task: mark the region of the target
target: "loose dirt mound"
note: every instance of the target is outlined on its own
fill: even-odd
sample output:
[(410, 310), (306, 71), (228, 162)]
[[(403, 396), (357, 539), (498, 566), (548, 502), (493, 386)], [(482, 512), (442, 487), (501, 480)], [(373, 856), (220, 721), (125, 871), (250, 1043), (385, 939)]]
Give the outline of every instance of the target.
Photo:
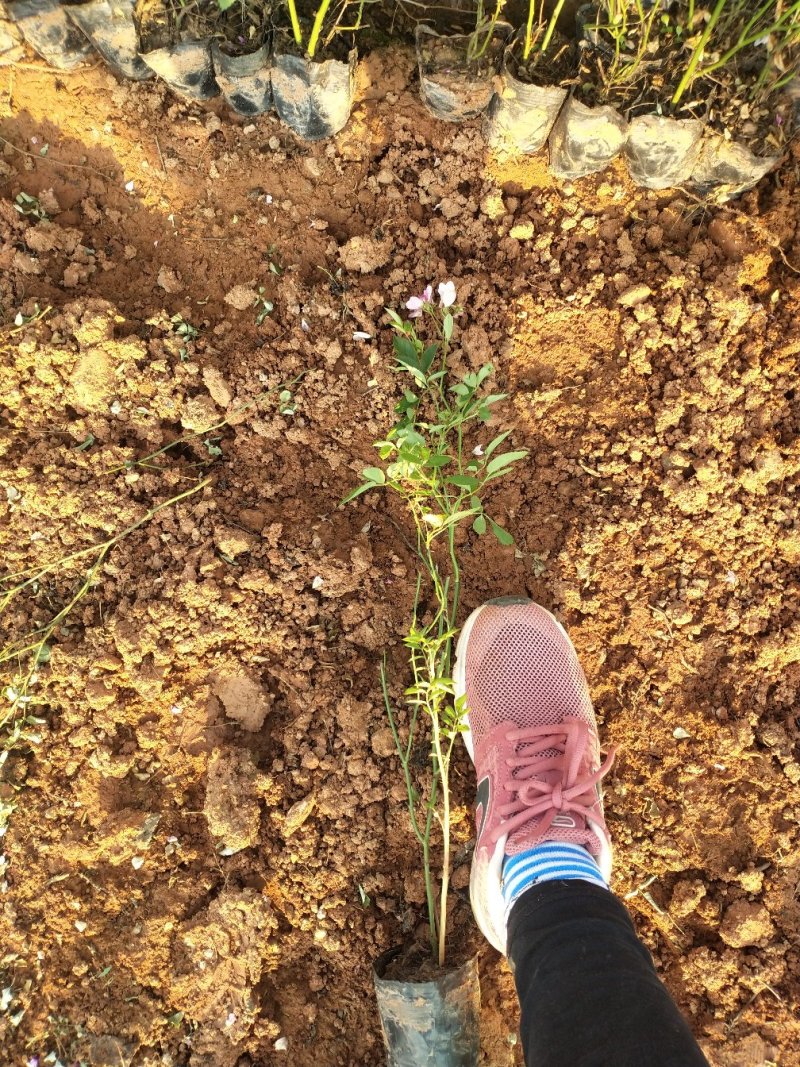
[[(99, 1064), (364, 1065), (384, 1062), (370, 987), (370, 960), (415, 930), (424, 896), (377, 687), (377, 665), (388, 648), (398, 695), (404, 683), (398, 641), (414, 594), (405, 520), (374, 493), (338, 507), (391, 420), (397, 391), (382, 312), (433, 280), (453, 279), (465, 309), (454, 363), (468, 368), (492, 358), (515, 443), (531, 458), (492, 500), (493, 515), (517, 535), (518, 549), (464, 536), (465, 612), (489, 596), (526, 591), (563, 617), (584, 661), (606, 740), (621, 749), (606, 799), (617, 850), (615, 884), (714, 1065), (800, 1063), (798, 882), (800, 625), (797, 618), (798, 516), (798, 159), (733, 208), (708, 213), (681, 194), (634, 194), (619, 170), (558, 190), (538, 160), (493, 166), (477, 129), (444, 127), (426, 117), (409, 82), (411, 60), (371, 56), (352, 123), (332, 144), (302, 145), (269, 117), (248, 126), (175, 101), (161, 85), (121, 86), (99, 68), (77, 76), (10, 68), (2, 74), (0, 300), (5, 321), (0, 389), (4, 567), (10, 572), (96, 544), (208, 476), (209, 485), (139, 527), (116, 548), (56, 638), (35, 690), (48, 698), (41, 743), (6, 760), (0, 798), (17, 806), (2, 846), (0, 1039), (9, 1065), (47, 1054)], [(484, 1060), (495, 1067), (521, 1063), (512, 979), (493, 951), (482, 949)], [(472, 777), (463, 753), (456, 768), (455, 930), (478, 945), (467, 903)], [(77, 566), (52, 574), (8, 615), (9, 636), (50, 617), (76, 592)], [(12, 205), (19, 191), (38, 197), (48, 219), (20, 215)], [(194, 431), (207, 431), (139, 465), (134, 462)], [(40, 306), (41, 321), (13, 327)]]

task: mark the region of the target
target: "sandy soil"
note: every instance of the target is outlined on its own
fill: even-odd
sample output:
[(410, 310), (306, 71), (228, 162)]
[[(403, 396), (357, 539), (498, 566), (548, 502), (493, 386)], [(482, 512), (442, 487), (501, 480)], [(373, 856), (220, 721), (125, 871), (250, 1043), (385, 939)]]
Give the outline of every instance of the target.
[[(179, 103), (162, 85), (120, 86), (100, 66), (75, 76), (13, 66), (0, 72), (0, 394), (3, 569), (10, 572), (96, 544), (206, 477), (209, 484), (123, 539), (58, 635), (35, 689), (45, 700), (41, 742), (13, 753), (2, 768), (0, 799), (14, 804), (0, 872), (0, 1059), (19, 1067), (35, 1056), (112, 1065), (372, 1065), (384, 1062), (370, 987), (371, 959), (412, 933), (421, 918), (422, 887), (403, 816), (403, 793), (378, 694), (377, 665), (388, 648), (398, 693), (403, 682), (398, 642), (414, 590), (403, 516), (375, 493), (338, 507), (390, 420), (397, 393), (382, 311), (433, 280), (453, 279), (465, 307), (455, 364), (496, 363), (496, 384), (511, 394), (502, 416), (531, 458), (493, 498), (493, 514), (517, 535), (518, 550), (464, 536), (465, 613), (488, 596), (527, 591), (563, 618), (583, 659), (607, 742), (620, 747), (606, 802), (617, 849), (615, 885), (715, 1067), (800, 1064), (799, 725), (800, 627), (797, 616), (800, 236), (797, 156), (732, 209), (705, 210), (684, 195), (635, 192), (620, 169), (558, 189), (538, 159), (500, 165), (487, 159), (478, 125), (447, 128), (424, 115), (407, 58), (373, 56), (360, 70), (360, 99), (349, 127), (330, 144), (303, 145), (270, 117), (245, 125), (222, 108)], [(499, 1067), (521, 1064), (511, 975), (494, 951), (481, 949), (484, 1063)], [(466, 895), (472, 829), (470, 764), (462, 753), (455, 772), (454, 928), (475, 938)], [(78, 565), (60, 568), (6, 615), (6, 639), (59, 610), (76, 590)], [(38, 196), (49, 220), (21, 216), (12, 206), (19, 191)], [(133, 461), (227, 418), (227, 424), (138, 466)], [(290, 400), (264, 393), (302, 374)], [(38, 307), (48, 314), (19, 329), (13, 319)], [(259, 289), (275, 310), (258, 326)]]

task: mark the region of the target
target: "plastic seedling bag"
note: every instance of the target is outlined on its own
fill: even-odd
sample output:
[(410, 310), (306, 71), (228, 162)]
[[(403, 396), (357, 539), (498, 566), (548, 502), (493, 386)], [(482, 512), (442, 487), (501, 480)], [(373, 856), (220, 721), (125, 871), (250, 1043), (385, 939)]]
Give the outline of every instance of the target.
[(707, 133), (691, 175), (691, 185), (700, 193), (719, 203), (724, 202), (750, 189), (779, 163), (780, 155), (757, 156), (743, 143), (727, 139), (720, 134)]
[(387, 1067), (477, 1067), (480, 1048), (479, 1034), (480, 994), (478, 967), (476, 957), (459, 968), (445, 972), (435, 980), (418, 982), (387, 979), (383, 976), (388, 965), (400, 952), (395, 949), (380, 958), (375, 964), (374, 981), (378, 1008), (387, 1054)]
[(219, 87), (215, 79), (211, 56), (210, 39), (187, 39), (172, 45), (168, 45), (147, 50), (144, 41), (140, 54), (145, 63), (177, 93), (192, 100), (206, 100), (219, 95)]
[(139, 46), (138, 35), (133, 19), (133, 0), (86, 0), (86, 2), (68, 3), (64, 8), (69, 18), (84, 34), (111, 68), (121, 76), (136, 80), (144, 80), (153, 77), (153, 72), (138, 55)]
[(272, 73), (272, 91), (275, 108), (281, 120), (305, 140), (315, 141), (330, 137), (344, 128), (349, 118), (353, 103), (357, 50), (350, 51), (347, 60), (327, 59), (318, 60), (299, 55), (289, 34), (282, 30), (276, 34)]
[(555, 86), (539, 86), (521, 81), (505, 68), (500, 74), (500, 89), (493, 99), (487, 112), (486, 131), (488, 142), (495, 151), (513, 154), (530, 154), (538, 152), (545, 144), (553, 126), (568, 94), (568, 90)]
[(609, 165), (622, 150), (627, 137), (628, 125), (620, 112), (610, 106), (588, 107), (571, 96), (565, 102), (549, 136), (550, 154), (550, 169), (558, 178), (571, 179), (599, 172)]
[(440, 35), (427, 26), (418, 25), (416, 29), (416, 46), (420, 80), (420, 93), (425, 105), (434, 116), (444, 121), (459, 122), (476, 117), (484, 112), (492, 99), (495, 89), (495, 79), (502, 57), (502, 51), (512, 28), (504, 23), (496, 23), (492, 36), (481, 55), (470, 55), (470, 49), (474, 44), (474, 34)]
[(9, 17), (17, 26), (28, 44), (50, 65), (56, 68), (66, 70), (72, 69), (88, 59), (92, 52), (92, 46), (81, 31), (69, 21), (65, 12), (57, 0), (16, 0), (6, 4)]
[(562, 38), (551, 42), (551, 46), (542, 54), (537, 48), (527, 60), (524, 55), (525, 37), (521, 32), (504, 49), (497, 91), (489, 106), (485, 124), (487, 140), (495, 153), (508, 155), (536, 153), (544, 146), (568, 94), (568, 89), (562, 88), (560, 83), (574, 74), (574, 51)]
[(654, 189), (662, 189), (682, 185), (689, 181), (701, 149), (704, 125), (699, 119), (678, 119), (654, 114), (635, 117), (629, 122), (627, 138), (624, 145), (623, 152), (631, 178), (639, 186)]
[(269, 111), (272, 105), (270, 45), (266, 43), (255, 51), (247, 54), (229, 55), (216, 40), (212, 43), (212, 58), (216, 80), (228, 104), (239, 114), (246, 116), (253, 116)]

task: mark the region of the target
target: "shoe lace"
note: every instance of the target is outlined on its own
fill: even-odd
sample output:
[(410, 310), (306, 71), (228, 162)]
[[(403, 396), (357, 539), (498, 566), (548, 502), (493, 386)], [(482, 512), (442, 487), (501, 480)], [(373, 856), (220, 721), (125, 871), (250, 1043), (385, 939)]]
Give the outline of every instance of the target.
[(589, 742), (589, 726), (583, 720), (566, 720), (558, 726), (548, 724), (522, 729), (509, 729), (504, 736), (514, 747), (515, 755), (505, 760), (512, 773), (504, 788), (514, 794), (510, 802), (497, 806), (501, 820), (491, 837), (495, 841), (503, 835), (510, 835), (536, 818), (540, 819), (530, 843), (534, 843), (544, 837), (557, 815), (573, 813), (585, 821), (598, 799), (595, 787), (610, 770), (615, 758), (615, 749), (609, 749), (605, 762), (592, 774), (580, 774), (584, 752)]

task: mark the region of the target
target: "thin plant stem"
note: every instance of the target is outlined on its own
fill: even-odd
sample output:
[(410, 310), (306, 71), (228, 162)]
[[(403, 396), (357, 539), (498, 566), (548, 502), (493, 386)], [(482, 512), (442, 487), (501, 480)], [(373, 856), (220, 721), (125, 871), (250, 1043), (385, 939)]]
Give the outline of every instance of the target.
[[(302, 379), (306, 372), (302, 372), (291, 379), (264, 391), (246, 403), (236, 408), (222, 420), (202, 430), (193, 431), (138, 459), (128, 461), (115, 467), (107, 469), (103, 474), (111, 474), (138, 466), (150, 466), (149, 461), (166, 452), (181, 445), (193, 443), (207, 436), (211, 433), (228, 426), (234, 418), (248, 410), (270, 395), (284, 390), (291, 389)], [(153, 469), (161, 469), (156, 465)]]
[(331, 0), (320, 0), (310, 35), (307, 49), (309, 57), (314, 57), (317, 45), (322, 29), (324, 21), (330, 6)]
[(557, 22), (566, 1), (567, 0), (558, 0), (550, 20), (543, 40), (541, 46), (541, 52), (544, 53), (548, 48), (556, 28)]
[(408, 747), (404, 749), (397, 727), (388, 689), (385, 655), (380, 671), (380, 677), (385, 708), (403, 772), (407, 795), (407, 805), (412, 829), (421, 847), (423, 862), (423, 871), (428, 912), (432, 920), (430, 924), (432, 952), (436, 952), (437, 936), (435, 920), (436, 912), (430, 853), (430, 831), (432, 823), (431, 808), (428, 809), (425, 831), (420, 830), (416, 810), (416, 793), (410, 773), (410, 756), (418, 710), (415, 708), (410, 726)]
[(676, 106), (693, 80), (705, 48), (729, 0), (718, 0), (715, 5), (698, 42), (695, 47), (686, 70), (678, 85), (672, 98), (672, 103)]
[(29, 632), (25, 637), (0, 649), (0, 664), (30, 656), (30, 664), (26, 672), (14, 687), (15, 693), (10, 710), (0, 720), (0, 726), (4, 726), (15, 717), (18, 705), (26, 698), (27, 692), (48, 642), (58, 626), (62, 624), (93, 585), (99, 570), (113, 548), (127, 536), (146, 523), (161, 511), (193, 495), (209, 484), (212, 479), (206, 478), (192, 487), (149, 509), (147, 513), (138, 520), (104, 542), (68, 556), (44, 568), (40, 568), (34, 576), (6, 593), (0, 603), (0, 615), (5, 610), (14, 595), (60, 565), (93, 552), (97, 553), (96, 558), (85, 574), (79, 587), (67, 604), (46, 623)]
[[(149, 521), (162, 510), (179, 502), (210, 484), (213, 479), (209, 476), (193, 487), (151, 508), (135, 522), (105, 541), (74, 552), (40, 568), (32, 567), (0, 577), (0, 582), (5, 582), (35, 571), (32, 577), (10, 591), (6, 596), (15, 594), (58, 567), (96, 551), (108, 549)], [(4, 599), (0, 606), (1, 613), (8, 601)]]
[(287, 0), (287, 4), (294, 38), (296, 45), (301, 49), (303, 42), (303, 36), (296, 4), (296, 0)]
[(449, 756), (445, 759), (442, 752), (440, 724), (438, 714), (432, 714), (433, 744), (439, 766), (442, 789), (442, 815), (441, 819), (443, 844), (442, 870), (440, 892), (440, 906), (438, 952), (439, 967), (443, 967), (445, 963), (445, 943), (447, 924), (447, 901), (450, 873), (450, 819)]

